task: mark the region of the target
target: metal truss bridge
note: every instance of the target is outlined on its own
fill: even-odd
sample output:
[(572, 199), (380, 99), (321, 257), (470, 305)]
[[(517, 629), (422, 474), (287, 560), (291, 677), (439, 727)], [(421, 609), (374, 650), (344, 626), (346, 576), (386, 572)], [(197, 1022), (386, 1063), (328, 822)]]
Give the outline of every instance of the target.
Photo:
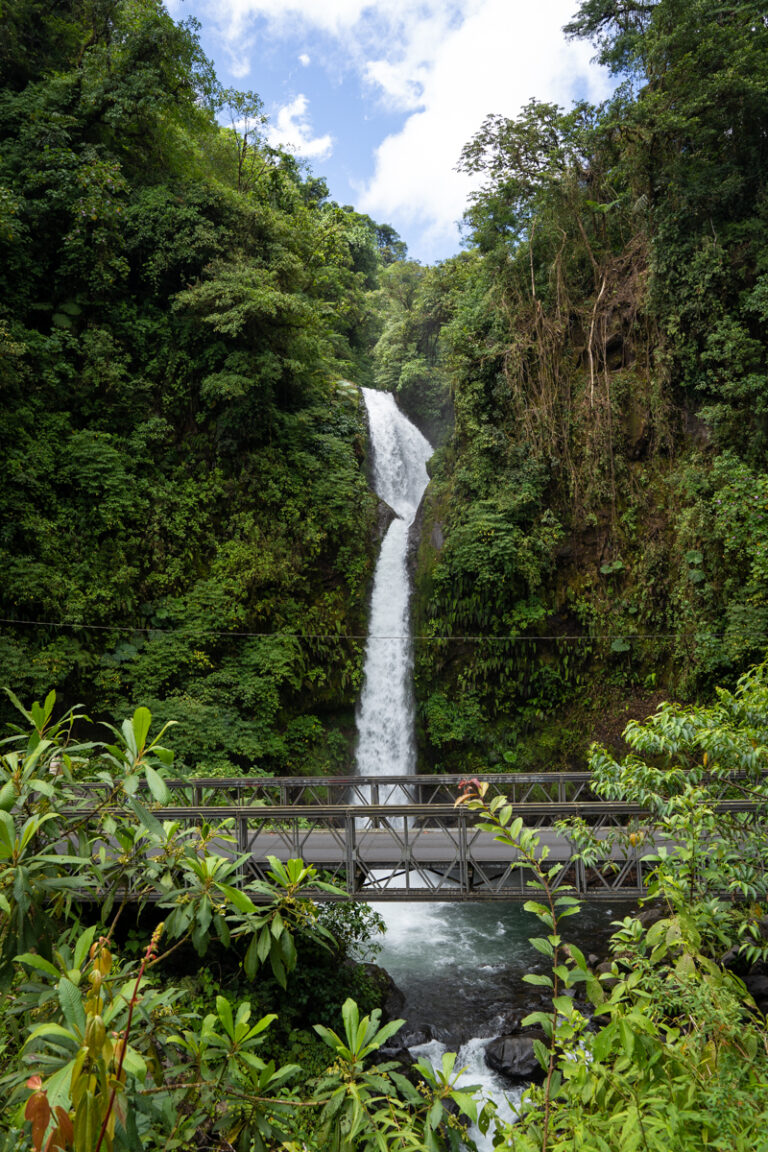
[[(346, 899), (362, 901), (407, 901), (527, 900), (537, 893), (531, 868), (518, 863), (518, 852), (479, 828), (483, 815), (454, 806), (462, 776), (416, 776), (365, 778), (251, 778), (168, 781), (172, 803), (152, 810), (157, 819), (192, 823), (228, 821), (238, 852), (248, 855), (243, 878), (267, 878), (269, 855), (284, 861), (298, 856), (343, 890)], [(548, 865), (557, 865), (557, 882), (575, 895), (592, 901), (634, 899), (643, 895), (650, 866), (647, 858), (668, 842), (630, 835), (650, 814), (638, 805), (601, 801), (591, 793), (589, 773), (483, 775), (477, 778), (489, 785), (486, 800), (505, 795), (527, 827), (539, 831), (539, 856), (546, 845)], [(583, 818), (598, 839), (606, 839), (605, 852), (590, 866), (579, 858), (568, 834), (557, 829), (557, 822), (573, 815)], [(718, 810), (752, 812), (755, 806), (744, 799), (730, 799), (726, 780)], [(321, 890), (307, 890), (306, 894), (322, 901), (332, 898)]]

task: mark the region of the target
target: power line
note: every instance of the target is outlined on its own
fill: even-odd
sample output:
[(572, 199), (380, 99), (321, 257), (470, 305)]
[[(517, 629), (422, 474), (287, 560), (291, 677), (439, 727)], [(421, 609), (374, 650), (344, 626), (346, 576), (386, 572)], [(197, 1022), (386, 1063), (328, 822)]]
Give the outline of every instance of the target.
[[(326, 641), (336, 640), (365, 641), (370, 639), (394, 641), (412, 641), (421, 643), (458, 642), (504, 642), (523, 643), (531, 641), (568, 642), (587, 643), (618, 640), (692, 640), (738, 638), (751, 638), (756, 644), (768, 642), (768, 637), (744, 633), (703, 631), (678, 633), (627, 633), (567, 634), (417, 634), (413, 636), (394, 634), (388, 635), (339, 633), (312, 633), (287, 630), (264, 632), (214, 629), (191, 624), (188, 629), (193, 635), (220, 638), (251, 638)], [(185, 633), (185, 628), (177, 626), (170, 628), (154, 626), (99, 624), (43, 620), (24, 620), (0, 617), (0, 623), (17, 627), (42, 627), (92, 631), (174, 635)]]

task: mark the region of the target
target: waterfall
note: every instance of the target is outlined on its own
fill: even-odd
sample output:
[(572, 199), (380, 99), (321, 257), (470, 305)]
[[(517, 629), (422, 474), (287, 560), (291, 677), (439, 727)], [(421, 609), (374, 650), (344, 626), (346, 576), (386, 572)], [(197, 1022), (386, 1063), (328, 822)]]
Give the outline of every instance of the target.
[[(393, 395), (363, 388), (373, 452), (374, 489), (397, 515), (386, 533), (375, 571), (365, 661), (365, 680), (358, 713), (357, 773), (362, 776), (402, 776), (415, 772), (415, 755), (409, 601), (410, 585), (407, 567), (408, 534), (428, 482), (426, 463), (434, 451), (426, 439), (397, 408)], [(505, 1086), (485, 1065), (483, 1057), (486, 1039), (475, 1038), (465, 1016), (468, 1006), (473, 1020), (487, 995), (487, 987), (471, 978), (479, 971), (487, 978), (489, 971), (475, 959), (485, 946), (483, 936), (472, 938), (472, 924), (465, 924), (467, 910), (430, 903), (390, 903), (383, 914), (387, 927), (383, 963), (407, 995), (407, 1014), (434, 1039), (412, 1050), (414, 1055), (426, 1055), (438, 1064), (447, 1044), (436, 1038), (446, 1014), (455, 1020), (459, 1008), (468, 1041), (460, 1049), (460, 1066), (466, 1064), (469, 1075), (461, 1083), (481, 1084), (499, 1098), (502, 1113), (511, 1119), (515, 1112), (504, 1099)], [(389, 787), (382, 801), (393, 805), (408, 801), (402, 787)], [(463, 973), (454, 972), (454, 957), (462, 945), (468, 950)], [(491, 1152), (491, 1139), (475, 1131), (472, 1136), (486, 1152)], [(428, 1008), (426, 1020), (416, 1018), (415, 1001)], [(493, 934), (496, 927), (494, 909), (489, 923), (482, 925)], [(450, 965), (451, 978), (443, 981), (445, 966)], [(486, 1036), (495, 1034), (492, 1028), (483, 1030)], [(483, 916), (488, 910), (481, 906), (477, 911)]]
[(368, 639), (365, 657), (365, 679), (358, 712), (357, 773), (364, 776), (405, 776), (415, 770), (415, 749), (413, 731), (412, 659), (409, 606), (410, 585), (407, 567), (408, 534), (428, 482), (426, 463), (434, 451), (428, 441), (397, 407), (393, 395), (363, 387), (362, 391), (367, 410), (373, 456), (374, 489), (396, 514), (383, 541), (374, 576)]

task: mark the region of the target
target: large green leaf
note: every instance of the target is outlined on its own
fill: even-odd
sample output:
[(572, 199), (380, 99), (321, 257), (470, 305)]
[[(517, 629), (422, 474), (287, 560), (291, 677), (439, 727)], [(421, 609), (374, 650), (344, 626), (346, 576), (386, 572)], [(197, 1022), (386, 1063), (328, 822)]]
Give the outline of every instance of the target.
[(57, 989), (59, 1001), (64, 1017), (70, 1029), (77, 1032), (82, 1036), (85, 1032), (86, 1020), (81, 990), (65, 976), (60, 979)]
[(15, 957), (16, 962), (24, 964), (30, 967), (35, 968), (58, 980), (60, 973), (58, 969), (46, 959), (36, 954), (28, 953), (24, 953)]
[(155, 800), (162, 805), (167, 805), (171, 798), (170, 792), (165, 782), (156, 770), (149, 765), (145, 765), (145, 776), (151, 792)]
[(152, 715), (148, 708), (141, 706), (135, 710), (132, 723), (133, 735), (136, 749), (139, 752), (144, 748), (152, 721)]
[(133, 797), (128, 797), (128, 803), (129, 807), (146, 830), (154, 837), (159, 840), (164, 840), (164, 835), (162, 826), (155, 816), (150, 812), (138, 801)]
[(217, 887), (224, 893), (231, 904), (240, 912), (244, 914), (251, 914), (257, 911), (256, 906), (245, 893), (234, 887), (217, 881)]

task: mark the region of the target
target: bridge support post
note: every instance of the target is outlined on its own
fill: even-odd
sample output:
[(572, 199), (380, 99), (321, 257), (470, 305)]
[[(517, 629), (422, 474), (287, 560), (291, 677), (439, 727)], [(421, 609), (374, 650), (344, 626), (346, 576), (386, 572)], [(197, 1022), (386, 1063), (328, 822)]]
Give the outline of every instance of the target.
[(346, 875), (346, 889), (349, 896), (353, 896), (357, 890), (356, 847), (356, 823), (354, 815), (348, 812), (345, 816)]
[(459, 880), (461, 889), (464, 894), (469, 895), (471, 889), (470, 872), (468, 861), (467, 828), (466, 811), (461, 807), (458, 811), (458, 826), (457, 830), (458, 836), (459, 862)]
[(586, 897), (587, 887), (586, 871), (583, 859), (577, 859), (575, 862), (575, 884), (578, 897)]
[[(248, 836), (247, 817), (239, 814), (236, 818), (236, 840), (238, 855), (242, 855), (248, 852)], [(240, 863), (238, 867), (238, 877), (241, 884), (245, 883), (246, 877), (246, 867), (244, 863)]]

